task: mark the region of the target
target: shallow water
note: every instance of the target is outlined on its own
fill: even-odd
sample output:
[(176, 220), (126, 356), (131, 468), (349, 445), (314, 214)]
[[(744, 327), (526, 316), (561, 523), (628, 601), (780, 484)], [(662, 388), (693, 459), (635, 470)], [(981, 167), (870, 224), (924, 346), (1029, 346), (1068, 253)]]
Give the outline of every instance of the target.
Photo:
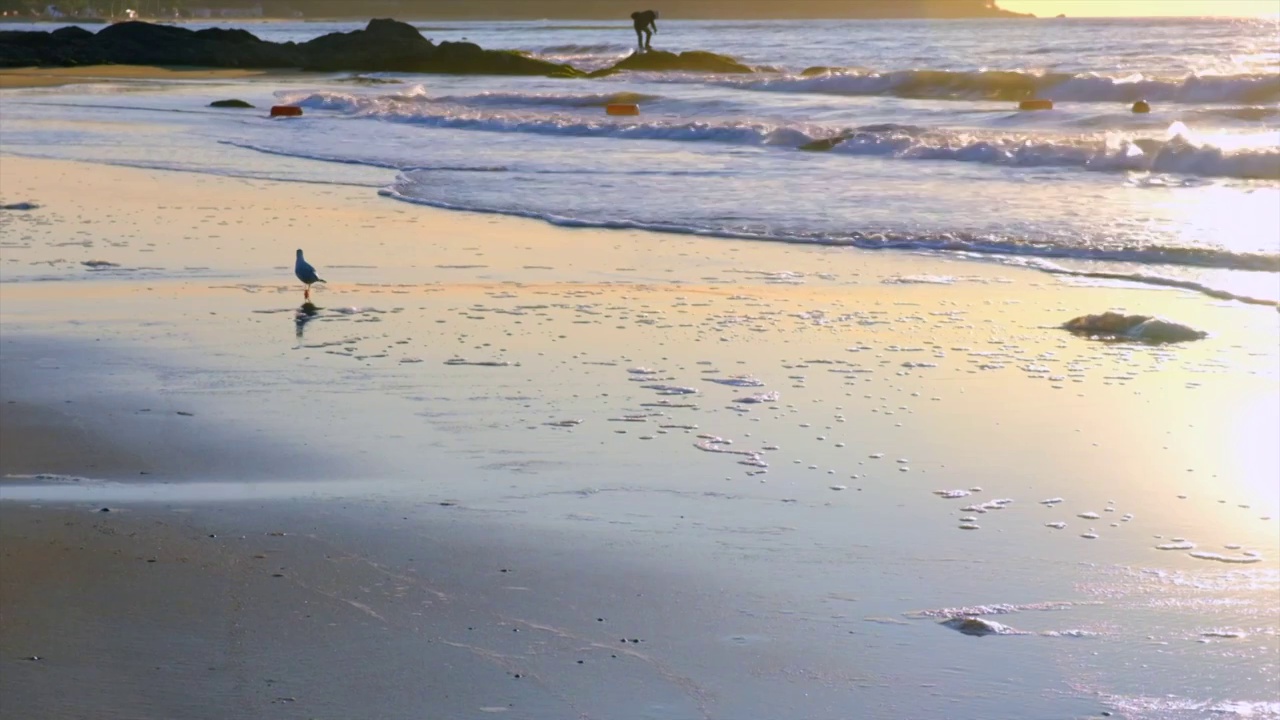
[[(209, 172), (384, 186), (387, 197), (439, 206), (526, 215), (570, 226), (634, 227), (741, 238), (919, 250), (1070, 271), (1102, 271), (1142, 282), (1170, 280), (1273, 301), (1280, 296), (1280, 65), (1275, 22), (1256, 20), (1072, 20), (928, 22), (661, 22), (661, 47), (720, 51), (773, 70), (751, 77), (672, 73), (629, 73), (598, 80), (381, 75), (377, 84), (335, 76), (246, 83), (190, 84), (177, 93), (156, 82), (6, 92), (3, 151)], [(487, 47), (520, 49), (585, 68), (603, 66), (629, 53), (629, 29), (623, 24), (542, 22), (420, 24), (434, 40), (468, 39)], [(206, 99), (239, 95), (256, 103), (295, 102), (308, 111), (303, 120), (267, 121), (257, 113), (203, 109)], [(254, 23), (246, 26), (266, 39), (302, 40), (356, 23)], [(1048, 113), (1017, 112), (1016, 100), (1028, 94), (1053, 98), (1059, 107)], [(640, 118), (609, 118), (601, 106), (612, 101), (639, 102)], [(833, 136), (849, 138), (827, 152), (800, 152), (801, 144)], [(1151, 115), (1133, 115), (1127, 105), (1140, 97), (1153, 103)], [(831, 70), (801, 76), (810, 65)]]
[[(734, 265), (721, 272), (691, 267), (672, 279), (735, 277), (733, 295), (666, 286), (491, 286), (441, 293), (429, 288), (371, 283), (318, 292), (320, 308), (304, 328), (273, 286), (220, 292), (215, 316), (176, 325), (142, 309), (158, 302), (179, 319), (210, 307), (166, 285), (110, 306), (112, 319), (64, 331), (109, 342), (137, 333), (137, 315), (154, 324), (145, 359), (132, 352), (91, 356), (94, 367), (75, 368), (77, 354), (48, 350), (47, 378), (72, 369), (81, 392), (156, 392), (198, 429), (298, 440), (339, 460), (316, 481), (142, 485), (62, 477), (8, 478), (0, 488), (3, 500), (129, 513), (163, 507), (199, 514), (209, 502), (305, 501), (348, 518), (364, 514), (430, 523), (441, 511), (574, 538), (618, 556), (682, 568), (717, 588), (733, 588), (722, 633), (732, 647), (764, 647), (780, 668), (805, 668), (807, 681), (773, 667), (755, 681), (810, 694), (798, 707), (871, 707), (868, 717), (1078, 717), (1106, 710), (1136, 719), (1191, 720), (1212, 709), (1226, 717), (1275, 717), (1278, 582), (1276, 433), (1274, 323), (1269, 310), (1218, 307), (1207, 316), (1223, 322), (1246, 313), (1254, 327), (1175, 349), (1098, 343), (996, 311), (984, 323), (964, 301), (933, 311), (909, 300), (910, 283), (885, 303), (803, 292), (840, 286), (847, 279), (808, 271), (754, 271)], [(981, 285), (989, 302), (1015, 309), (1025, 288), (957, 276), (955, 289)], [(944, 622), (977, 617), (992, 636), (969, 637)], [(92, 297), (113, 283), (105, 280), (64, 292)], [(1042, 296), (1035, 313), (1055, 313)], [(705, 638), (686, 637), (691, 654)], [(453, 269), (465, 278), (486, 268)]]
[[(838, 123), (894, 122), (903, 112), (932, 133), (1020, 132), (1049, 143), (1086, 142), (1068, 104), (1060, 121), (1011, 114), (1003, 101), (966, 115), (983, 101), (831, 96), (746, 89), (719, 78), (621, 78), (597, 83), (495, 78), (411, 78), (391, 93), (330, 76), (227, 83), (132, 83), (8, 92), (0, 115), (2, 151), (301, 183), (317, 198), (349, 189), (422, 203), (532, 215), (566, 225), (634, 226), (850, 246), (822, 248), (629, 233), (575, 235), (636, 250), (680, 242), (671, 267), (574, 264), (561, 255), (508, 262), (523, 228), (493, 217), (493, 232), (445, 260), (428, 222), (410, 244), (376, 236), (378, 224), (343, 227), (313, 256), (336, 284), (317, 291), (316, 309), (295, 306), (288, 268), (299, 209), (273, 206), (270, 242), (237, 225), (265, 211), (214, 204), (176, 213), (79, 215), (50, 204), (3, 215), (6, 335), (22, 328), (123, 349), (119, 357), (49, 349), (25, 392), (154, 394), (201, 433), (237, 432), (336, 458), (315, 482), (157, 486), (52, 478), (6, 478), (0, 497), (17, 502), (79, 505), (85, 512), (246, 500), (343, 499), (341, 514), (437, 521), (434, 511), (492, 518), (516, 532), (562, 531), (579, 545), (689, 573), (732, 607), (713, 627), (724, 646), (771, 662), (751, 683), (771, 709), (858, 707), (872, 717), (1078, 717), (1105, 711), (1148, 720), (1276, 716), (1280, 505), (1275, 312), (1162, 291), (1150, 303), (1211, 336), (1176, 348), (1102, 343), (1064, 333), (1058, 324), (1098, 308), (1099, 290), (1005, 280), (992, 267), (903, 257), (899, 275), (871, 275), (858, 247), (896, 244), (947, 257), (1020, 263), (1045, 260), (1122, 273), (1167, 274), (1261, 296), (1275, 289), (1277, 182), (1225, 176), (964, 159), (797, 151), (765, 140), (829, 103)], [(203, 108), (209, 99), (239, 95), (260, 105), (299, 98), (309, 114), (295, 122)], [(596, 113), (605, 96), (646, 92), (641, 126), (613, 125)], [(938, 27), (941, 67), (971, 54), (965, 23)], [(1197, 100), (1170, 112), (1218, 117), (1220, 133), (1247, 133), (1249, 120)], [(956, 617), (980, 617), (1009, 631), (975, 639), (941, 623)], [(1104, 110), (1124, 133), (1165, 137), (1166, 125)], [(488, 28), (495, 46), (529, 44), (547, 28)], [(745, 35), (735, 26), (687, 25), (698, 46)], [(423, 209), (385, 199), (387, 231)], [(1082, 24), (1077, 50), (1090, 32), (1131, 33), (1132, 25)], [(694, 657), (708, 630), (677, 639)], [(265, 34), (329, 29), (255, 24)], [(1275, 59), (1253, 59), (1244, 72), (1267, 73)], [(1195, 34), (1178, 24), (1162, 36), (1170, 43)], [(883, 56), (913, 68), (904, 46)], [(1205, 65), (1170, 65), (1175, 73), (1214, 70)], [(1182, 48), (1178, 62), (1210, 62)], [(892, 36), (907, 23), (866, 29)], [(912, 293), (947, 285), (944, 298)], [(79, 356), (93, 363), (62, 373)], [(664, 42), (683, 26), (665, 23)]]

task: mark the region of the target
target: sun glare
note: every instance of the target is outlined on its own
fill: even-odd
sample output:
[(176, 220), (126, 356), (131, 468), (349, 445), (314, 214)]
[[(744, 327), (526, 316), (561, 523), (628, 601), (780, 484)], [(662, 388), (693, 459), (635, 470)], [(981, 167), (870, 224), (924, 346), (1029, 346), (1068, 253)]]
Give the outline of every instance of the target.
[(1222, 16), (1227, 17), (1280, 17), (1280, 4), (1273, 0), (999, 0), (998, 5), (1005, 9), (1018, 12), (1029, 12), (1041, 17), (1052, 17), (1063, 13), (1069, 17), (1157, 17), (1161, 16), (1200, 17)]

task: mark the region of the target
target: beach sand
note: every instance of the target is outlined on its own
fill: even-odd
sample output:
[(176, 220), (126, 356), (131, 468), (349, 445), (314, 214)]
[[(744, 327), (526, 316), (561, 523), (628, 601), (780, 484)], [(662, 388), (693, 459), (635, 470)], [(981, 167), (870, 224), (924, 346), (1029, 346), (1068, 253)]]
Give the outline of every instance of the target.
[[(0, 203), (35, 202), (37, 208), (0, 212), (0, 534), (0, 703), (12, 716), (81, 717), (976, 718), (1174, 716), (1150, 699), (1269, 702), (1280, 651), (1277, 411), (1277, 313), (1186, 292), (1072, 282), (1030, 271), (917, 255), (556, 227), (534, 221), (408, 206), (359, 187), (317, 186), (3, 156)], [(1097, 342), (1058, 329), (1070, 317), (1109, 310), (1159, 315), (1211, 332), (1209, 340), (1163, 347)], [(993, 618), (1027, 636), (972, 638), (939, 624), (953, 615)], [(298, 246), (326, 279), (307, 308), (289, 265)]]

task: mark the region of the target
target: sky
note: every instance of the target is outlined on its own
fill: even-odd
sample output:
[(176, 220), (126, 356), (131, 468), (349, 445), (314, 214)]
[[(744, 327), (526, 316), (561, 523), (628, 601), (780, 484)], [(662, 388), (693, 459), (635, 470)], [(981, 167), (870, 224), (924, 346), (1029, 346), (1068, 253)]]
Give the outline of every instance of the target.
[(1010, 11), (1033, 13), (1039, 17), (1053, 17), (1059, 14), (1065, 14), (1069, 17), (1100, 16), (1138, 17), (1143, 16), (1280, 16), (1280, 0), (999, 0), (999, 6)]

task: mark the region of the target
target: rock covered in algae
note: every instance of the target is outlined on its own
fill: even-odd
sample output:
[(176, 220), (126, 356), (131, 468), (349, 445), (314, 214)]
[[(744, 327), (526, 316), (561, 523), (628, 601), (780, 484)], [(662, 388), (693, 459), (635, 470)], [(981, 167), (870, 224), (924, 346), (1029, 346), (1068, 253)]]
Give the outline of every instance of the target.
[(964, 634), (973, 636), (1026, 634), (1006, 625), (996, 622), (977, 617), (967, 616), (956, 616), (942, 622), (943, 625), (956, 630)]
[(1063, 328), (1074, 333), (1113, 339), (1126, 339), (1157, 343), (1173, 343), (1204, 339), (1208, 334), (1185, 325), (1161, 318), (1142, 315), (1126, 315), (1114, 312), (1107, 312), (1100, 314), (1079, 316), (1064, 323)]
[(657, 71), (661, 72), (674, 71), (745, 74), (754, 72), (753, 68), (740, 62), (732, 57), (704, 51), (687, 51), (678, 54), (659, 50), (653, 50), (643, 53), (634, 53), (610, 67), (591, 73), (588, 77), (601, 77), (625, 70), (638, 71)]

